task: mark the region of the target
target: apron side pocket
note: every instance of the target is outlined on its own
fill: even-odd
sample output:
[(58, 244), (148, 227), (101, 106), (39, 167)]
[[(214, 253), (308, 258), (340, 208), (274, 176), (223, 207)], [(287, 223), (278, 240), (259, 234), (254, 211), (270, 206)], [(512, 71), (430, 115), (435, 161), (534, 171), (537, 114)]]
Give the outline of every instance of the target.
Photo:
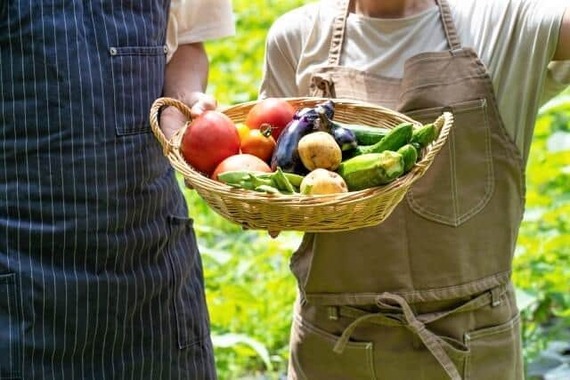
[(513, 380), (522, 379), (522, 361), (520, 333), (520, 318), (518, 314), (507, 322), (499, 325), (480, 329), (465, 333), (464, 338), (466, 346), (469, 348), (471, 354), (467, 357), (465, 376), (465, 380), (490, 379)]
[[(454, 116), (455, 121), (447, 142), (435, 159), (432, 165), (425, 175), (413, 185), (406, 197), (409, 206), (415, 213), (429, 220), (456, 227), (464, 223), (479, 213), (488, 203), (493, 195), (495, 182), (492, 150), (491, 145), (491, 131), (487, 111), (487, 103), (485, 99), (477, 99), (452, 105), (451, 110)], [(432, 122), (446, 109), (439, 107), (408, 112), (407, 115), (423, 123)]]
[(173, 275), (172, 285), (174, 322), (177, 332), (178, 348), (182, 350), (192, 346), (201, 344), (205, 345), (210, 344), (209, 339), (210, 332), (209, 325), (209, 317), (207, 309), (203, 279), (203, 272), (201, 260), (191, 219), (183, 217), (170, 216), (170, 245), (169, 258)]
[(22, 339), (21, 320), (21, 303), (18, 296), (16, 276), (13, 272), (8, 274), (0, 274), (0, 372), (0, 379), (16, 380), (21, 378), (22, 364), (21, 352), (20, 348)]
[(111, 71), (111, 85), (113, 98), (110, 103), (115, 110), (114, 114), (117, 115), (115, 126), (117, 136), (130, 135), (151, 132), (148, 114), (153, 101), (161, 95), (163, 84), (163, 74), (167, 51), (165, 46), (118, 46), (109, 48)]
[(316, 378), (331, 379), (372, 380), (376, 379), (373, 355), (373, 343), (349, 341), (346, 345), (343, 352), (339, 354), (334, 352), (333, 348), (339, 337), (309, 324), (296, 316), (294, 319), (291, 342), (291, 365), (296, 375), (295, 379), (312, 379)]

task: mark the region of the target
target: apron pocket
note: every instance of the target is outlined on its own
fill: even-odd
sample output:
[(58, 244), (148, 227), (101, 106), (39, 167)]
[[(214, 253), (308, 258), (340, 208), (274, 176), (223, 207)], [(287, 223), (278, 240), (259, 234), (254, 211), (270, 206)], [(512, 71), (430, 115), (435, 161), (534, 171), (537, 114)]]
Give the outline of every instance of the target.
[(373, 361), (373, 344), (369, 342), (361, 342), (349, 341), (346, 345), (343, 352), (338, 354), (332, 350), (339, 337), (309, 324), (296, 316), (293, 322), (293, 329), (291, 341), (291, 364), (295, 374), (294, 379), (324, 379), (331, 380), (340, 379), (363, 380), (376, 380)]
[(148, 114), (153, 101), (162, 94), (163, 80), (167, 48), (163, 46), (125, 46), (123, 47), (109, 47), (109, 53), (111, 57), (112, 87), (113, 98), (110, 103), (114, 108), (116, 132), (118, 136), (151, 132)]
[(406, 196), (407, 201), (412, 210), (426, 219), (456, 227), (462, 224), (480, 212), (490, 200), (494, 190), (494, 181), (490, 126), (487, 114), (487, 104), (485, 99), (479, 99), (456, 104), (446, 108), (440, 107), (408, 112), (407, 115), (423, 123), (433, 122), (443, 111), (450, 108), (454, 116), (454, 124), (447, 141), (425, 175), (414, 184)]
[(520, 323), (519, 314), (507, 322), (496, 326), (480, 329), (464, 334), (465, 343), (471, 352), (466, 363), (466, 380), (494, 379), (509, 380), (519, 380), (523, 378), (520, 333)]
[(13, 380), (20, 379), (21, 373), (21, 352), (20, 347), (22, 338), (21, 323), (21, 313), (17, 290), (16, 275), (12, 273), (10, 274), (1, 274), (0, 277), (0, 370), (0, 379), (8, 379)]
[(174, 322), (177, 332), (178, 348), (184, 349), (197, 344), (209, 344), (209, 319), (205, 297), (202, 266), (191, 219), (183, 217), (170, 216), (170, 250), (169, 255), (173, 277), (173, 287), (172, 292), (173, 296)]

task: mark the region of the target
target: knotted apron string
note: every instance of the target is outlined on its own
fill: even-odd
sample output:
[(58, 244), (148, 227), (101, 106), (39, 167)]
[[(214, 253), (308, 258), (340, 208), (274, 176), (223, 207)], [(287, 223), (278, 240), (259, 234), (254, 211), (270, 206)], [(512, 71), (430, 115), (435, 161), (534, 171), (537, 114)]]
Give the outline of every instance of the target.
[[(496, 307), (500, 302), (500, 298), (506, 291), (506, 286), (499, 286), (474, 298), (455, 308), (445, 311), (416, 315), (405, 299), (397, 294), (385, 293), (377, 297), (377, 304), (380, 308), (388, 310), (388, 312), (368, 313), (362, 310), (346, 306), (330, 306), (336, 308), (341, 316), (356, 318), (353, 322), (347, 326), (333, 348), (335, 352), (342, 353), (356, 327), (364, 322), (376, 323), (389, 326), (404, 326), (417, 335), (443, 368), (451, 380), (461, 380), (461, 376), (451, 359), (444, 349), (447, 344), (442, 338), (428, 329), (425, 325), (452, 314), (474, 310), (490, 304)], [(333, 312), (331, 318), (335, 316)]]

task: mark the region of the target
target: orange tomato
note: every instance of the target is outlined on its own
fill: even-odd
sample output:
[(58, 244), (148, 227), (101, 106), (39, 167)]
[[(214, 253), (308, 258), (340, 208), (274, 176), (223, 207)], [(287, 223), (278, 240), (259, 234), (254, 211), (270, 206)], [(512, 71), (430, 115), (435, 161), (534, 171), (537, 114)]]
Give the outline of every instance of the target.
[(250, 128), (244, 123), (237, 123), (235, 124), (241, 141), (249, 134), (250, 130)]
[(263, 127), (259, 129), (250, 129), (248, 134), (241, 140), (241, 152), (253, 155), (261, 159), (266, 162), (269, 162), (271, 158), (276, 145), (276, 141), (271, 134), (271, 128), (269, 127)]

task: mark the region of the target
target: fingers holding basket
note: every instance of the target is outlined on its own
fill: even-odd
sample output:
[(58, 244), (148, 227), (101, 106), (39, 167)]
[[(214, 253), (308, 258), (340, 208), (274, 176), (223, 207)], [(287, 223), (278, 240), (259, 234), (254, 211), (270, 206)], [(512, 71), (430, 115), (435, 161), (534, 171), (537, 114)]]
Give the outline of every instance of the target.
[(207, 110), (215, 110), (217, 107), (217, 101), (213, 96), (200, 92), (193, 92), (186, 103), (185, 102), (172, 98), (165, 97), (157, 99), (152, 105), (150, 119), (151, 125), (156, 134), (163, 135), (156, 137), (161, 137), (168, 142), (176, 132), (187, 123)]
[(189, 121), (187, 117), (175, 107), (169, 106), (162, 111), (160, 115), (160, 127), (166, 139), (170, 140), (178, 130), (184, 126)]

